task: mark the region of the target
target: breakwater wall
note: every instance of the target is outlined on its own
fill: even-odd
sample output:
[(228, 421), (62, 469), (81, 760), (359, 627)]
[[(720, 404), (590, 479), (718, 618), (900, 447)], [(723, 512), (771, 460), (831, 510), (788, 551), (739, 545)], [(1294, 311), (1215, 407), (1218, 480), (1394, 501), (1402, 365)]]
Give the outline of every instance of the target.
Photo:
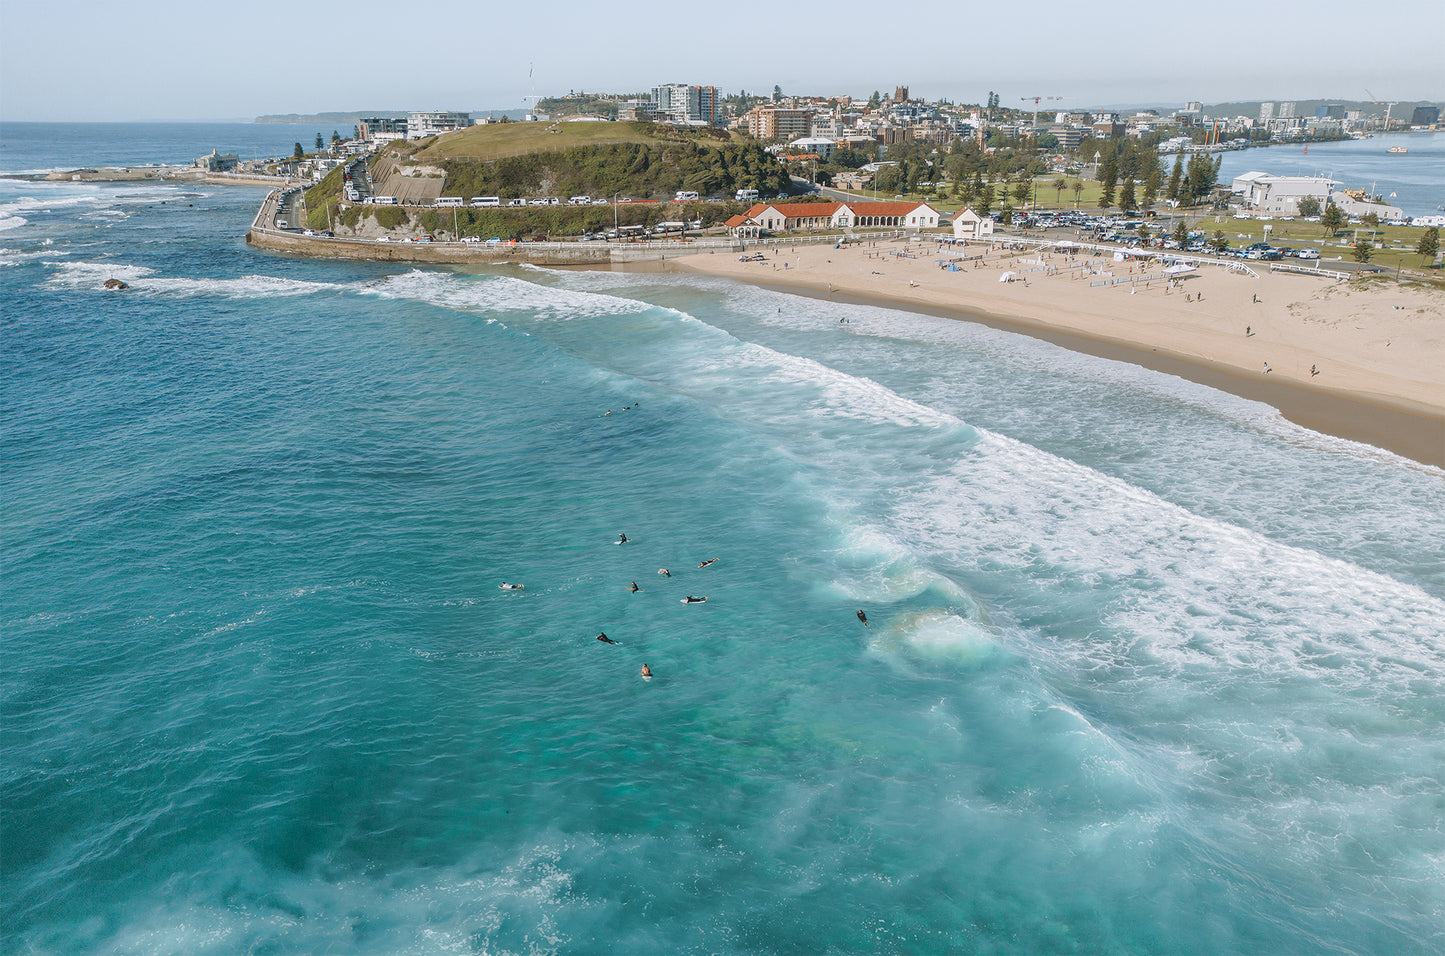
[[(737, 254), (770, 249), (777, 246), (832, 244), (843, 238), (837, 235), (748, 240), (707, 239), (694, 241), (656, 241), (629, 243), (583, 242), (528, 242), (486, 243), (387, 241), (309, 236), (288, 230), (279, 230), (254, 224), (244, 237), (251, 246), (281, 253), (316, 258), (446, 264), (522, 263), (549, 266), (588, 265), (657, 261), (697, 254)], [(868, 238), (895, 238), (900, 233), (886, 233)]]

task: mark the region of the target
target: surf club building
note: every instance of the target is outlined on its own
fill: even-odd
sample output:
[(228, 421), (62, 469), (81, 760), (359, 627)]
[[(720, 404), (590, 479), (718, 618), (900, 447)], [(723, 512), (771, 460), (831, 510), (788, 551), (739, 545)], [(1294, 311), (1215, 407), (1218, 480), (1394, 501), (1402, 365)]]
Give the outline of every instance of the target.
[(917, 230), (936, 228), (939, 224), (939, 212), (927, 204), (903, 202), (822, 202), (818, 203), (801, 203), (755, 204), (746, 213), (728, 219), (728, 228), (737, 236), (758, 235), (765, 231), (772, 233), (810, 231), (829, 229), (884, 228)]

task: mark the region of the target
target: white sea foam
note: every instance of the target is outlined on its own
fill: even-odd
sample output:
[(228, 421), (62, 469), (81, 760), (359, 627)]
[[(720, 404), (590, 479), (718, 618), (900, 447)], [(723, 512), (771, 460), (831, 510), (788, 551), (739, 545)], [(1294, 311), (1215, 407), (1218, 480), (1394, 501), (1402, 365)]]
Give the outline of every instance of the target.
[(27, 224), (28, 220), (24, 217), (13, 215), (6, 215), (0, 212), (0, 231), (7, 231), (16, 229)]
[(0, 266), (11, 266), (38, 260), (53, 259), (57, 256), (67, 255), (66, 251), (51, 249), (32, 250), (6, 249), (0, 248)]
[(508, 277), (475, 278), (421, 270), (413, 270), (365, 288), (365, 292), (381, 296), (419, 301), (461, 311), (487, 313), (515, 311), (542, 318), (578, 319), (641, 312), (651, 307), (632, 299), (585, 293), (571, 293)]
[(894, 512), (902, 533), (914, 546), (965, 565), (984, 562), (1037, 581), (1082, 604), (1096, 623), (1030, 634), (1044, 652), (1131, 668), (1146, 658), (1174, 673), (1243, 668), (1277, 674), (1313, 672), (1332, 655), (1330, 682), (1407, 685), (1423, 677), (1438, 682), (1445, 678), (1445, 604), (1418, 588), (1311, 551), (1274, 542), (1260, 534), (1190, 513), (1144, 490), (1006, 438), (987, 434), (975, 456), (915, 487)]
[(872, 645), (875, 652), (888, 656), (915, 658), (965, 666), (980, 664), (996, 657), (1002, 651), (990, 629), (983, 623), (940, 609), (904, 613), (887, 619), (870, 618), (870, 627), (875, 633)]
[[(295, 951), (320, 952), (342, 948), (354, 953), (425, 954), (481, 951), (502, 956), (525, 953), (541, 956), (570, 951), (572, 940), (559, 926), (580, 902), (565, 862), (586, 858), (587, 848), (575, 849), (576, 841), (556, 839), (557, 848), (542, 844), (521, 849), (507, 859), (486, 859), (470, 865), (386, 873), (384, 880), (361, 875), (326, 877), (267, 868), (249, 852), (237, 849), (217, 852), (210, 870), (183, 894), (168, 893), (133, 905), (117, 924), (102, 929), (98, 921), (52, 930), (66, 938), (64, 951), (130, 954), (271, 950), (281, 938)], [(365, 913), (366, 933), (358, 934), (358, 914)]]
[(244, 299), (304, 296), (325, 292), (355, 291), (361, 287), (355, 284), (313, 282), (262, 275), (251, 275), (228, 279), (209, 279), (160, 276), (153, 269), (116, 262), (79, 261), (75, 262), (45, 261), (55, 270), (47, 284), (53, 288), (100, 288), (108, 278), (117, 278), (127, 283), (133, 291), (178, 296), (209, 296)]

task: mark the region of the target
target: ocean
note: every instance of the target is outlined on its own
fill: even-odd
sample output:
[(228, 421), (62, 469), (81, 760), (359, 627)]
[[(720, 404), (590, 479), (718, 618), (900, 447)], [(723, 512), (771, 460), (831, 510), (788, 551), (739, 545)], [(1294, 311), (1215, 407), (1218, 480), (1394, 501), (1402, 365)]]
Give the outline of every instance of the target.
[[(247, 187), (0, 182), (2, 601), (0, 605), (0, 949), (8, 953), (1401, 954), (1445, 952), (1445, 471), (1304, 429), (1267, 407), (1178, 379), (964, 322), (796, 297), (706, 277), (514, 268), (490, 272), (292, 259), (250, 250), (241, 238), (264, 192)], [(3, 127), (0, 169), (96, 164), (73, 130)], [(107, 149), (202, 155), (215, 134), (136, 124)]]

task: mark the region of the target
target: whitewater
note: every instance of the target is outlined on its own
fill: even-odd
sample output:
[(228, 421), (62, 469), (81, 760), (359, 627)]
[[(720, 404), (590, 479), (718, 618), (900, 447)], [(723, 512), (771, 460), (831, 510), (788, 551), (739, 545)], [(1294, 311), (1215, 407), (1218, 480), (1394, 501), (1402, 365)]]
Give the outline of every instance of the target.
[[(1441, 953), (1445, 937), (1445, 471), (1301, 428), (1266, 407), (1195, 384), (962, 321), (792, 296), (699, 276), (511, 268), (488, 272), (290, 259), (251, 251), (241, 239), (262, 191), (208, 186), (0, 182), (3, 601), (0, 605), (0, 949), (18, 953)], [(65, 165), (36, 142), (6, 169)]]

